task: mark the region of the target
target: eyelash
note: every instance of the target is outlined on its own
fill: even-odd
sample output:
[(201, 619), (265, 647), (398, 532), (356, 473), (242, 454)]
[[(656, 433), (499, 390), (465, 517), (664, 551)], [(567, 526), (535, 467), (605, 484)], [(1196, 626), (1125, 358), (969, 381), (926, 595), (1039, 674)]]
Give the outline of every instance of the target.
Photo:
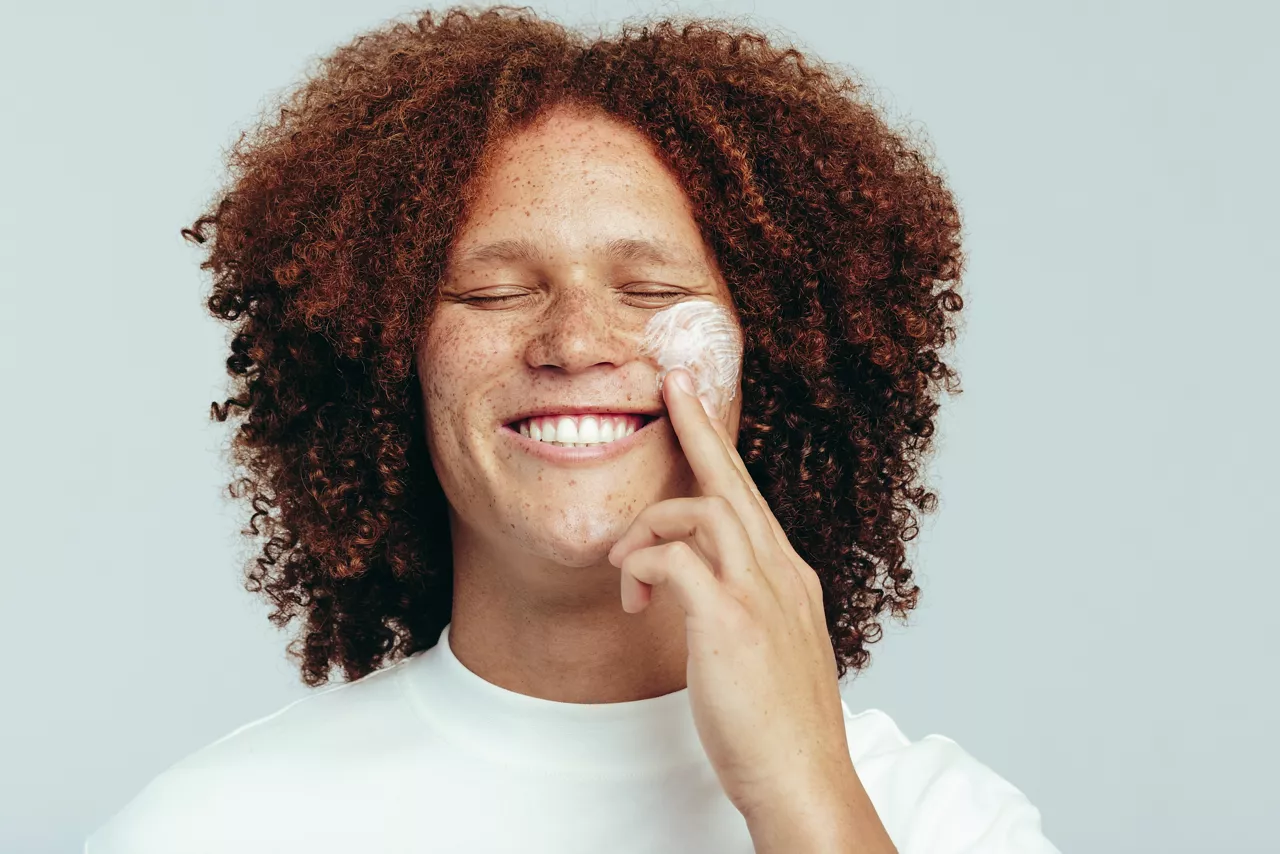
[[(684, 292), (646, 292), (644, 293), (635, 293), (629, 295), (640, 297), (666, 298), (684, 296)], [(466, 300), (468, 302), (496, 302), (516, 298), (523, 295), (504, 295), (493, 297), (471, 297)]]

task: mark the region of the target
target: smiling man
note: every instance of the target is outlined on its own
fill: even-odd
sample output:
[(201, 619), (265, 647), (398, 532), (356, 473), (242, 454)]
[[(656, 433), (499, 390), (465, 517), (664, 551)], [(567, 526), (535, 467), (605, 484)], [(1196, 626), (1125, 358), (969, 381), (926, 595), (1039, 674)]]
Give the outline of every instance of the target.
[[(249, 586), (276, 604), (275, 620), (306, 619), (293, 651), (308, 685), (321, 686), (336, 665), (348, 679), (238, 728), (166, 769), (87, 841), (86, 854), (217, 852), (799, 852), (1051, 854), (1037, 811), (1017, 789), (942, 735), (911, 741), (878, 709), (853, 713), (841, 698), (838, 678), (864, 665), (883, 613), (906, 614), (918, 594), (903, 560), (904, 502), (930, 506), (910, 475), (937, 406), (930, 380), (951, 375), (936, 354), (962, 301), (945, 283), (959, 278), (958, 219), (950, 195), (922, 159), (847, 90), (754, 35), (666, 24), (593, 42), (527, 14), (499, 9), (394, 25), (345, 47), (250, 144), (236, 149), (237, 182), (187, 234), (210, 249), (213, 313), (237, 325), (228, 366), (238, 384), (217, 417), (246, 413), (235, 442), (264, 552), (249, 568)], [(668, 370), (639, 344), (650, 323), (671, 307), (697, 303), (730, 319), (743, 352), (726, 411), (699, 402), (696, 371)]]

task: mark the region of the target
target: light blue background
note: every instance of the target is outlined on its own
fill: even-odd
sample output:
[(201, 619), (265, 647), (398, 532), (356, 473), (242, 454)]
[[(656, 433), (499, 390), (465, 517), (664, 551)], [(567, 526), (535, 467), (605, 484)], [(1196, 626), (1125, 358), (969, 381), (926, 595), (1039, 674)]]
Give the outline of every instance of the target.
[[(740, 14), (864, 75), (896, 122), (925, 129), (963, 209), (968, 252), (966, 324), (954, 357), (966, 392), (945, 399), (929, 482), (942, 499), (911, 551), (926, 593), (909, 629), (890, 629), (867, 672), (844, 686), (851, 708), (883, 707), (912, 738), (941, 731), (1020, 787), (1041, 808), (1047, 835), (1065, 852), (1280, 852), (1274, 613), (1280, 587), (1277, 555), (1277, 160), (1275, 3), (772, 2), (662, 5), (664, 11)], [(208, 421), (209, 401), (223, 399), (224, 330), (205, 316), (201, 253), (178, 237), (221, 181), (221, 151), (275, 91), (296, 84), (311, 59), (412, 6), (374, 2), (6, 4), (0, 22), (0, 319), (4, 380), (0, 640), (6, 657), (0, 717), (0, 851), (68, 852), (163, 768), (217, 737), (306, 693), (260, 603), (241, 588), (243, 510), (223, 498), (225, 428)], [(534, 6), (567, 23), (605, 27), (653, 5), (579, 2)]]

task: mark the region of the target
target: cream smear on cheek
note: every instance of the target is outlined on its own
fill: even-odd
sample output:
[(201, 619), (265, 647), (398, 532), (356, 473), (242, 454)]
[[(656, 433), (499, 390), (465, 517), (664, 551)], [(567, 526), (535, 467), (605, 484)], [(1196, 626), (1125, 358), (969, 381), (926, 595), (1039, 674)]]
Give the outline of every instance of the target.
[(741, 368), (743, 344), (738, 326), (729, 311), (717, 303), (705, 300), (690, 300), (677, 303), (656, 312), (649, 320), (639, 342), (640, 354), (656, 363), (659, 369), (656, 382), (659, 395), (667, 373), (676, 368), (683, 368), (692, 375), (697, 393), (711, 405), (713, 416), (723, 421), (727, 417), (730, 404), (734, 398)]

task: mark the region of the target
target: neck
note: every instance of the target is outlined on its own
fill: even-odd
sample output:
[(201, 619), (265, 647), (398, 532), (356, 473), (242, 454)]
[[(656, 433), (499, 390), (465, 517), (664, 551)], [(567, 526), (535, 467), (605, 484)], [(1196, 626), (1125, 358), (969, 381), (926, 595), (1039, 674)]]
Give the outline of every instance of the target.
[(618, 703), (657, 697), (686, 688), (687, 656), (684, 611), (664, 587), (655, 587), (650, 604), (637, 615), (623, 611), (620, 596), (620, 570), (607, 562), (605, 548), (597, 562), (575, 567), (533, 556), (511, 543), (499, 547), (456, 524), (452, 531), (454, 585), (449, 639), (452, 652), (466, 668), (494, 685), (528, 696), (567, 703)]

